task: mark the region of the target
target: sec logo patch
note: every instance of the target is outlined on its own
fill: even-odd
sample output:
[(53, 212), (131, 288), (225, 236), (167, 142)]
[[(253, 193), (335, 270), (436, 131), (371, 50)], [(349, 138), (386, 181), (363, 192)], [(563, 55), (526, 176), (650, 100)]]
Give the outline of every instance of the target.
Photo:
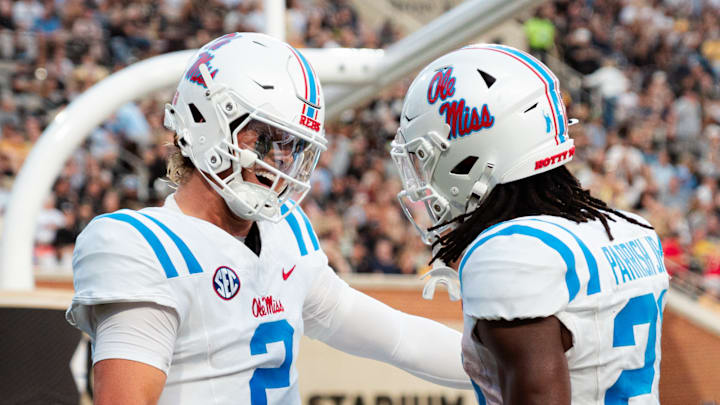
[(226, 266), (217, 267), (213, 277), (213, 287), (217, 295), (224, 300), (231, 300), (238, 292), (241, 285), (239, 278), (233, 270)]

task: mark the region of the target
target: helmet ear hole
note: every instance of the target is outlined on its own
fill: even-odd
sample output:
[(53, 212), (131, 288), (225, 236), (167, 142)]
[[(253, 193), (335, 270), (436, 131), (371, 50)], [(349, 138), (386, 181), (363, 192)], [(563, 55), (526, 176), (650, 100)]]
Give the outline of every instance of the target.
[(199, 110), (195, 105), (194, 103), (189, 103), (188, 106), (190, 110), (192, 116), (195, 123), (203, 123), (207, 121)]
[(461, 175), (465, 175), (469, 174), (472, 169), (479, 158), (476, 156), (468, 156), (460, 162), (451, 170), (451, 174)]

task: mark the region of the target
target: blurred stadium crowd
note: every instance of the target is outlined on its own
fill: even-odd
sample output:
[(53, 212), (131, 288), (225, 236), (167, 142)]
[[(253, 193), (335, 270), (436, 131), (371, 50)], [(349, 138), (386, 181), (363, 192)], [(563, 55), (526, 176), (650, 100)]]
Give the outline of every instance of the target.
[[(525, 24), (529, 48), (540, 58), (566, 64), (566, 70), (582, 78), (582, 85), (567, 92), (569, 115), (582, 121), (570, 130), (579, 148), (571, 168), (595, 195), (620, 208), (640, 212), (652, 222), (662, 237), (669, 270), (678, 278), (689, 277), (698, 286), (720, 296), (720, 18), (720, 0), (557, 0), (543, 4)], [(0, 0), (0, 213), (7, 201), (11, 184), (29, 150), (56, 113), (91, 85), (134, 61), (171, 51), (196, 47), (228, 31), (264, 31), (262, 0), (167, 0), (163, 1), (85, 0)], [(365, 107), (345, 112), (340, 120), (326, 127), (330, 145), (314, 174), (312, 195), (304, 204), (334, 268), (340, 272), (415, 273), (425, 271), (429, 253), (405, 219), (394, 197), (401, 188), (387, 150), (396, 129), (407, 81), (386, 90)], [(171, 135), (162, 128), (162, 104), (171, 97), (170, 92), (125, 105), (108, 122), (97, 128), (67, 163), (43, 209), (37, 231), (35, 255), (38, 266), (68, 270), (75, 237), (94, 216), (121, 208), (159, 204), (172, 189), (166, 181), (164, 160)], [(287, 0), (288, 42), (297, 47), (385, 47), (402, 34), (388, 21), (373, 29), (361, 20), (349, 0)]]
[[(594, 194), (618, 208), (639, 212), (651, 221), (662, 238), (668, 270), (678, 279), (687, 278), (720, 297), (720, 194), (717, 189), (720, 175), (720, 0), (659, 0), (591, 1), (571, 0), (548, 3), (539, 9), (536, 18), (545, 19), (555, 28), (555, 45), (564, 62), (582, 75), (585, 92), (573, 95), (568, 114), (584, 123), (570, 130), (580, 151), (572, 166), (573, 171)], [(542, 56), (548, 49), (534, 49)]]

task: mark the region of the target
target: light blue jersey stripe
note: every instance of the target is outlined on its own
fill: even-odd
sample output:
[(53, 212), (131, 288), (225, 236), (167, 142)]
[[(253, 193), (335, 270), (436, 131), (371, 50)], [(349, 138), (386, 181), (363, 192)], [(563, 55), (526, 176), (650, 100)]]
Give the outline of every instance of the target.
[(523, 225), (511, 225), (501, 230), (482, 238), (473, 245), (464, 256), (459, 267), (459, 275), (461, 283), (461, 294), (462, 292), (462, 272), (467, 260), (475, 250), (489, 240), (498, 236), (523, 235), (533, 237), (538, 239), (549, 247), (557, 251), (560, 255), (566, 266), (565, 280), (569, 296), (569, 301), (573, 300), (579, 291), (580, 285), (575, 266), (575, 258), (570, 248), (559, 239), (551, 234), (538, 229)]
[[(474, 391), (477, 400), (479, 405), (486, 405), (486, 401), (484, 395), (479, 387), (471, 377), (470, 381)], [(463, 354), (461, 352), (461, 360), (463, 364), (465, 362)]]
[(565, 124), (565, 120), (557, 94), (556, 84), (552, 74), (533, 58), (512, 48), (498, 45), (491, 45), (491, 47), (505, 51), (523, 60), (541, 75), (547, 85), (556, 115), (558, 119), (558, 134), (559, 142), (561, 143), (565, 141), (564, 135), (566, 131)]
[(155, 218), (140, 212), (144, 216), (153, 221), (157, 225), (170, 237), (177, 247), (186, 263), (189, 273), (193, 274), (203, 272), (202, 268), (199, 263), (186, 244), (172, 231), (166, 226)]
[[(301, 256), (307, 255), (308, 253), (302, 234), (299, 223), (292, 213), (285, 217), (285, 219), (289, 225), (297, 241)], [(281, 214), (285, 215), (289, 210), (285, 205), (281, 205)]]
[(527, 219), (553, 225), (564, 230), (572, 236), (578, 244), (587, 262), (590, 276), (587, 288), (587, 295), (592, 295), (600, 292), (601, 290), (599, 279), (599, 275), (597, 262), (587, 246), (572, 232), (568, 229), (558, 224), (544, 220), (535, 218), (529, 218)]
[(659, 252), (663, 252), (662, 243), (660, 238), (659, 235), (655, 234), (656, 240), (657, 238)]
[(512, 219), (505, 221), (499, 222), (493, 225), (492, 225), (481, 232), (479, 236), (485, 235), (489, 233), (491, 231), (499, 226), (503, 225), (507, 225), (511, 223), (516, 223), (526, 219), (527, 218), (514, 218), (516, 219)]
[(304, 212), (298, 208), (297, 212), (299, 212), (302, 217), (311, 240), (311, 242), (315, 251), (319, 250), (319, 245), (317, 237), (308, 218)]
[(123, 213), (113, 213), (100, 216), (96, 218), (103, 218), (105, 217), (128, 223), (136, 229), (137, 229), (150, 245), (157, 257), (167, 277), (171, 278), (179, 276), (174, 266), (165, 249), (160, 241), (149, 228), (140, 221), (130, 215)]
[(667, 292), (667, 289), (664, 289), (660, 294), (657, 300), (657, 305), (661, 323), (663, 319), (663, 303), (664, 297)]
[[(319, 245), (317, 237), (308, 218), (304, 212), (298, 207), (297, 212), (299, 212), (302, 217), (311, 240), (314, 250), (319, 250)], [(289, 201), (293, 206), (297, 204), (295, 201), (291, 200)]]
[(486, 405), (486, 401), (484, 396), (479, 386), (472, 380), (471, 379), (471, 383), (477, 399), (479, 405)]

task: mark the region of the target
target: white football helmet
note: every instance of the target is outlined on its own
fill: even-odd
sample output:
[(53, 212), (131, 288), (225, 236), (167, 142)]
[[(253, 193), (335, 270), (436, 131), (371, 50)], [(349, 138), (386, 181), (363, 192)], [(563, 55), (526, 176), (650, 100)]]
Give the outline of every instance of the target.
[(526, 53), (511, 47), (489, 44), (477, 44), (462, 48), (441, 57), (424, 68), (411, 85), (405, 98), (400, 125), (392, 145), (391, 155), (400, 173), (404, 190), (397, 196), (405, 213), (421, 234), (424, 242), (430, 244), (454, 225), (448, 225), (432, 231), (424, 230), (411, 215), (412, 206), (423, 203), (433, 225), (437, 225), (475, 209), (496, 185), (517, 180), (553, 169), (570, 161), (574, 153), (573, 140), (568, 137), (568, 121), (557, 78), (543, 63)]
[[(324, 101), (317, 75), (303, 55), (287, 44), (269, 36), (256, 33), (232, 33), (218, 38), (205, 45), (196, 53), (182, 77), (173, 100), (165, 109), (165, 126), (176, 132), (178, 144), (183, 155), (189, 158), (205, 179), (223, 198), (234, 214), (245, 219), (278, 221), (292, 211), (281, 207), (293, 207), (302, 200), (310, 188), (309, 179), (327, 142), (324, 135)], [(249, 176), (255, 176), (264, 186), (248, 181)]]

